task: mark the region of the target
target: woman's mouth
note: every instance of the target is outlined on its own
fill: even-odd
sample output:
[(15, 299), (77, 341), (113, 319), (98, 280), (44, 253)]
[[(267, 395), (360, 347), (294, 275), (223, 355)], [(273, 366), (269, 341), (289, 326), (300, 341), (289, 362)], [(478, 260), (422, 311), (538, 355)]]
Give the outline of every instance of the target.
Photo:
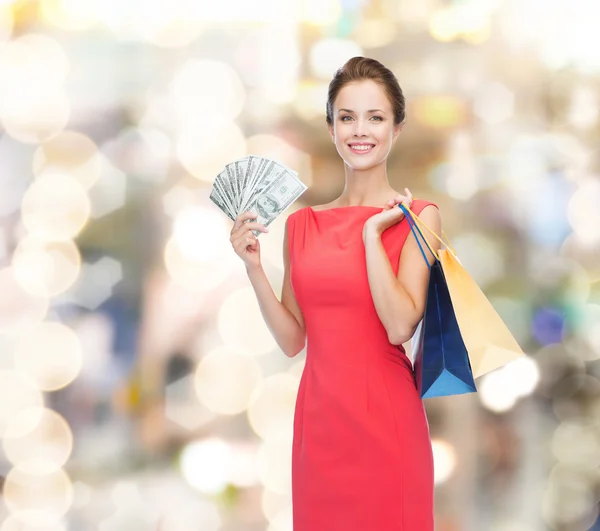
[(353, 153), (357, 154), (362, 155), (369, 153), (374, 147), (374, 144), (349, 144), (349, 147)]

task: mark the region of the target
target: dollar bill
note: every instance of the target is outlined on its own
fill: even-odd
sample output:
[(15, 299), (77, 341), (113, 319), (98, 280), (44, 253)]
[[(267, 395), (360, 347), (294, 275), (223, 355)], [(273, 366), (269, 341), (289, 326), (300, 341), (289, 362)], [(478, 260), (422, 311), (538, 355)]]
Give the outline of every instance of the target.
[[(254, 155), (250, 155), (226, 165), (224, 169), (216, 177), (210, 196), (211, 201), (223, 211), (230, 219), (235, 220), (241, 213), (251, 210), (258, 212), (258, 217), (255, 221), (268, 225), (306, 190), (306, 186), (298, 179), (298, 174), (277, 161)], [(253, 231), (255, 235), (259, 235), (259, 231)]]
[[(257, 217), (255, 221), (267, 226), (292, 204), (307, 188), (305, 184), (300, 180), (291, 172), (284, 168), (284, 171), (278, 172), (277, 176), (270, 180), (268, 186), (262, 188), (260, 192), (252, 196), (252, 199), (245, 210), (247, 211), (251, 210), (257, 213)], [(258, 237), (261, 233), (258, 231), (251, 231)]]
[(243, 207), (244, 211), (249, 210), (249, 206), (253, 204), (258, 197), (276, 180), (284, 173), (294, 176), (294, 172), (275, 161), (267, 160), (266, 163), (261, 165), (257, 172), (257, 174), (250, 187)]
[(214, 186), (209, 197), (212, 202), (217, 206), (233, 221), (235, 221), (235, 217), (215, 187)]
[(238, 160), (231, 163), (237, 184), (238, 196), (238, 200), (237, 209), (238, 213), (242, 213), (243, 200), (244, 192), (247, 188), (248, 170), (248, 157), (243, 158), (245, 159)]
[(261, 176), (268, 165), (270, 161), (267, 159), (254, 156), (248, 156), (246, 178), (245, 178), (243, 194), (240, 209), (243, 212), (247, 211), (247, 206), (256, 182), (260, 180)]
[(215, 194), (218, 194), (219, 198), (226, 208), (226, 214), (231, 215), (235, 218), (237, 216), (236, 209), (234, 205), (232, 196), (230, 194), (230, 189), (225, 182), (225, 178), (223, 175), (224, 172), (221, 172), (217, 177), (213, 185), (213, 190), (215, 190)]

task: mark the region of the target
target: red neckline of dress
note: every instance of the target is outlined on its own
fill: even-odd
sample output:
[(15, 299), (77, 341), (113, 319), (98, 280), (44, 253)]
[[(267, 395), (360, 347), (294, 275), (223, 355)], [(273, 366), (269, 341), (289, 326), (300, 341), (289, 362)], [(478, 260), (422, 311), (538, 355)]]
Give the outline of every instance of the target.
[(328, 208), (328, 209), (319, 210), (315, 210), (310, 206), (306, 207), (309, 209), (313, 212), (315, 213), (320, 212), (325, 212), (345, 209), (352, 208), (362, 208), (379, 209), (383, 209), (383, 207), (381, 206), (363, 205), (347, 205), (345, 206)]

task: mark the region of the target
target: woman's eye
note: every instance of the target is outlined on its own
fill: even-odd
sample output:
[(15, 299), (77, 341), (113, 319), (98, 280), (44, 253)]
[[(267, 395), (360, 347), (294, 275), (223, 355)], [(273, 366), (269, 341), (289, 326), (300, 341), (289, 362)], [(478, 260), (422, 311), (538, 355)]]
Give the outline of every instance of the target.
[(344, 116), (340, 119), (343, 121), (349, 121), (345, 119), (350, 119), (351, 117), (347, 115), (345, 116)]
[(372, 119), (375, 119), (377, 121), (381, 121), (383, 120), (382, 117), (378, 116), (373, 116)]

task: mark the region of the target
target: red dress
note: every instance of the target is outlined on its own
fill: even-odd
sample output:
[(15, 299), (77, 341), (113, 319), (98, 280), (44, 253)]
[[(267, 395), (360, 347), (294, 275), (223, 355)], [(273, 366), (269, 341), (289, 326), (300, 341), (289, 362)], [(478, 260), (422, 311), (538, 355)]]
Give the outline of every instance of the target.
[[(374, 307), (368, 283), (362, 234), (364, 222), (382, 208), (369, 206), (351, 206), (319, 211), (306, 207), (288, 216), (291, 285), (305, 320), (307, 339), (306, 364), (301, 378), (295, 410), (292, 467), (292, 482), (294, 531), (434, 531), (434, 490), (432, 449), (425, 409), (417, 391), (411, 363), (402, 347), (392, 345)], [(400, 254), (410, 228), (404, 219), (383, 233), (382, 241), (396, 275)], [(415, 200), (411, 209), (417, 214), (431, 202)]]

